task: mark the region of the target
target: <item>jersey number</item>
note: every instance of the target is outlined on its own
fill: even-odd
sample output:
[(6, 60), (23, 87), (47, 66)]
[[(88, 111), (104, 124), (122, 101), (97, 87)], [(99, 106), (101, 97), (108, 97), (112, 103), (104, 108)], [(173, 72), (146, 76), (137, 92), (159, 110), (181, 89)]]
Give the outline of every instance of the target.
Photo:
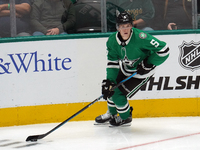
[(159, 43), (153, 39), (152, 39), (150, 43), (156, 47), (156, 49), (159, 45)]

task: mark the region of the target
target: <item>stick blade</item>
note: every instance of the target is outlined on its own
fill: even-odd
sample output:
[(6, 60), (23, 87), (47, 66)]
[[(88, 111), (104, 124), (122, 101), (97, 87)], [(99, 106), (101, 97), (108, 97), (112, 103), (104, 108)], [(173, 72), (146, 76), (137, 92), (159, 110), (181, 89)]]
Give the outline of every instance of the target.
[(26, 140), (27, 141), (35, 142), (39, 139), (39, 135), (34, 135), (32, 136), (28, 136)]
[(47, 135), (45, 134), (41, 134), (43, 135), (36, 135), (28, 136), (26, 140), (27, 141), (35, 142), (39, 139), (41, 139)]

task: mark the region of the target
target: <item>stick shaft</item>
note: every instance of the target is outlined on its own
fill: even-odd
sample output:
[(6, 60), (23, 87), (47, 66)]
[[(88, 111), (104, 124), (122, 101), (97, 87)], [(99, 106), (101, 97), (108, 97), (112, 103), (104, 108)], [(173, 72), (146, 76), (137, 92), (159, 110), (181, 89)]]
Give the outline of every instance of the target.
[[(96, 99), (77, 112), (73, 115), (61, 123), (59, 124), (55, 127), (46, 133), (44, 134), (38, 135), (28, 136), (26, 140), (27, 141), (38, 141), (36, 140), (41, 139), (45, 137), (56, 130), (60, 127), (66, 123), (70, 120), (72, 119), (79, 114), (92, 105), (96, 102), (100, 100), (103, 96), (102, 94), (101, 96)], [(137, 74), (135, 73), (133, 74), (127, 78), (123, 80), (115, 86), (111, 89), (113, 90), (117, 88), (122, 84), (131, 78), (135, 75)]]
[(117, 88), (125, 82), (137, 74), (136, 71), (135, 73), (128, 77), (123, 80), (115, 86), (111, 89), (113, 90)]

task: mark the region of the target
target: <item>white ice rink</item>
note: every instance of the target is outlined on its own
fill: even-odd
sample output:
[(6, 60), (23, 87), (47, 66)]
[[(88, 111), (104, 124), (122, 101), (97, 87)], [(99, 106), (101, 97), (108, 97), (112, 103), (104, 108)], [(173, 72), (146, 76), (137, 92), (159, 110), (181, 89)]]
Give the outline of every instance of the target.
[(47, 124), (43, 124), (23, 126), (9, 127), (4, 127), (0, 128), (0, 150), (12, 150), (16, 149), (21, 150), (200, 150), (200, 117), (174, 117), (172, 118), (149, 118), (133, 119), (132, 126), (128, 127), (117, 127), (111, 128), (107, 125), (101, 126), (97, 125), (93, 125), (93, 121), (72, 122), (68, 122), (47, 136), (42, 139), (35, 142), (25, 142), (26, 138), (30, 135), (34, 135), (43, 134), (47, 132), (52, 129), (60, 123)]

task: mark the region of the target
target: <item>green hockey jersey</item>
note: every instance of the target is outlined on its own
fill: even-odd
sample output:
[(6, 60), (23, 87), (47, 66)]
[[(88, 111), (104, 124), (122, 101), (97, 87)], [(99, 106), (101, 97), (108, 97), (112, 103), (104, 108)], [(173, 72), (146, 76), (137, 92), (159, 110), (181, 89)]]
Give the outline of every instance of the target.
[[(161, 64), (168, 58), (169, 54), (169, 49), (166, 43), (143, 31), (135, 28), (132, 28), (131, 36), (128, 40), (124, 42), (120, 41), (118, 37), (119, 32), (116, 32), (112, 34), (109, 38), (107, 42), (107, 48), (108, 52), (107, 57), (108, 61), (107, 66), (107, 78), (111, 81), (116, 83), (116, 79), (120, 68), (124, 75), (129, 76), (135, 72), (137, 71), (137, 66), (140, 62), (146, 58), (147, 58), (147, 63), (150, 64), (157, 66)], [(151, 71), (151, 72), (146, 75), (137, 75), (134, 77), (139, 78), (144, 78), (153, 74), (154, 70)]]

